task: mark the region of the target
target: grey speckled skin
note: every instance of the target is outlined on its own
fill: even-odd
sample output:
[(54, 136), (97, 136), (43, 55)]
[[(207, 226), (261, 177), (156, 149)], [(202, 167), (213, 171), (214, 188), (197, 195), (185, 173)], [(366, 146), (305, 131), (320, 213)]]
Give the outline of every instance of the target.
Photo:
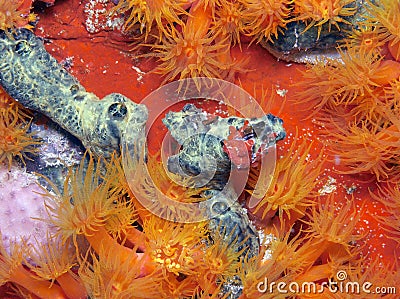
[(129, 120), (132, 130), (126, 130), (133, 136), (124, 136), (128, 140), (135, 140), (138, 131), (143, 128), (147, 119), (147, 109), (144, 105), (136, 104), (126, 97), (120, 94), (114, 93), (108, 95), (101, 100), (94, 94), (86, 91), (73, 76), (68, 73), (45, 49), (41, 40), (30, 31), (25, 29), (21, 29), (12, 34), (8, 32), (0, 31), (0, 83), (9, 94), (27, 108), (37, 111), (49, 117), (73, 135), (80, 139), (85, 147), (97, 156), (109, 157), (112, 152), (120, 150), (120, 141)]
[[(193, 186), (200, 187), (204, 186), (210, 188), (201, 194), (210, 200), (200, 202), (200, 206), (210, 220), (209, 227), (212, 240), (218, 233), (218, 237), (222, 236), (227, 244), (241, 254), (243, 260), (258, 256), (260, 247), (257, 231), (249, 219), (246, 211), (238, 201), (238, 197), (231, 185), (227, 185), (233, 163), (223, 149), (223, 140), (228, 139), (230, 127), (242, 127), (247, 120), (255, 132), (255, 145), (253, 151), (257, 152), (260, 147), (265, 155), (269, 146), (274, 146), (276, 142), (284, 138), (286, 133), (283, 127), (283, 120), (270, 114), (257, 118), (247, 119), (235, 117), (222, 118), (217, 117), (210, 121), (206, 113), (192, 104), (186, 104), (181, 111), (167, 113), (163, 121), (174, 138), (181, 146), (178, 154), (168, 157), (168, 170), (184, 178), (191, 178)], [(238, 299), (242, 292), (243, 286), (238, 276), (226, 277), (227, 281), (222, 284), (222, 293), (229, 293), (229, 299)]]
[(223, 148), (223, 141), (228, 139), (230, 127), (241, 128), (247, 120), (254, 134), (253, 139), (255, 143), (252, 150), (253, 157), (259, 150), (264, 154), (268, 153), (268, 148), (275, 145), (277, 141), (282, 140), (286, 135), (283, 125), (283, 121), (278, 117), (268, 114), (259, 118), (252, 118), (226, 117), (228, 118), (216, 117), (210, 122), (207, 114), (192, 104), (187, 104), (180, 112), (168, 112), (162, 121), (167, 127), (173, 137), (182, 147), (178, 154), (168, 157), (168, 170), (183, 177), (191, 179), (194, 186), (199, 187), (204, 186), (214, 190), (222, 190), (228, 180), (232, 162)]
[(237, 194), (232, 190), (232, 186), (227, 185), (233, 163), (223, 149), (222, 141), (228, 138), (230, 127), (242, 127), (247, 120), (255, 131), (255, 151), (262, 147), (265, 154), (268, 150), (268, 146), (273, 146), (279, 140), (283, 139), (286, 133), (283, 127), (283, 121), (279, 118), (269, 114), (259, 118), (249, 119), (234, 117), (223, 118), (218, 116), (209, 122), (207, 114), (192, 104), (186, 104), (180, 112), (167, 112), (163, 122), (177, 142), (182, 146), (177, 154), (168, 157), (168, 171), (190, 180), (195, 187), (205, 187), (209, 189), (203, 192), (203, 196), (211, 199), (211, 203), (208, 201), (200, 203), (210, 220), (211, 231), (226, 230), (219, 232), (226, 236), (228, 244), (236, 242), (240, 245), (238, 251), (244, 249), (244, 256), (251, 257), (258, 254), (258, 237), (256, 232), (243, 209), (237, 200)]

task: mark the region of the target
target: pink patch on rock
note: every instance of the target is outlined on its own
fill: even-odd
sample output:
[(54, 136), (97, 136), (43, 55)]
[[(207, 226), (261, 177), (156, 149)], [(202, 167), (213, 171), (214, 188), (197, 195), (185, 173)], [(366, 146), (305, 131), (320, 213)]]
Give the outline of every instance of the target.
[(10, 171), (8, 171), (8, 166), (0, 162), (0, 230), (4, 249), (11, 254), (12, 245), (17, 243), (17, 247), (22, 246), (33, 246), (36, 248), (47, 243), (47, 236), (55, 232), (55, 228), (46, 222), (34, 218), (47, 220), (49, 217), (45, 207), (45, 196), (38, 193), (43, 193), (36, 176), (27, 172), (22, 168), (16, 166), (12, 166)]

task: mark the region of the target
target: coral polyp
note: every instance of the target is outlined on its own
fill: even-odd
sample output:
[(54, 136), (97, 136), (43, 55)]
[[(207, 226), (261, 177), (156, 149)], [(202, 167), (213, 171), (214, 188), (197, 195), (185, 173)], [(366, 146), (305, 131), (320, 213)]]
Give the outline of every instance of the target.
[(356, 232), (356, 226), (361, 216), (359, 212), (357, 212), (355, 205), (352, 201), (339, 205), (334, 200), (334, 196), (332, 193), (323, 204), (320, 200), (317, 205), (313, 206), (310, 213), (310, 220), (305, 222), (310, 226), (305, 231), (310, 232), (313, 237), (328, 242), (343, 246), (346, 252), (350, 254), (352, 245), (364, 237)]
[(392, 184), (388, 184), (379, 187), (379, 192), (375, 194), (376, 193), (371, 193), (372, 198), (376, 200), (381, 202), (384, 206), (386, 211), (389, 215), (381, 216), (378, 217), (378, 221), (382, 224), (385, 231), (388, 237), (394, 240), (400, 244), (400, 190), (400, 186), (396, 183)]
[(383, 0), (378, 2), (367, 1), (368, 5), (367, 6), (368, 14), (366, 14), (366, 23), (370, 26), (374, 26), (375, 30), (378, 34), (379, 40), (384, 42), (388, 42), (390, 51), (393, 56), (396, 60), (400, 60), (400, 30), (398, 25), (400, 21), (400, 2), (397, 0)]
[(341, 60), (322, 60), (311, 66), (303, 73), (303, 78), (300, 84), (306, 84), (309, 88), (298, 93), (301, 102), (307, 102), (315, 107), (315, 111), (312, 115), (322, 110), (336, 113), (338, 105), (349, 108), (362, 102), (364, 98), (378, 98), (382, 92), (382, 86), (388, 86), (397, 79), (400, 74), (400, 69), (398, 63), (393, 61), (383, 61), (383, 57), (375, 50), (370, 50), (364, 47), (355, 47), (347, 50), (339, 49)]
[(25, 122), (30, 119), (30, 112), (26, 109), (18, 102), (16, 101), (12, 98), (0, 87), (0, 114), (3, 116), (14, 118), (14, 113), (15, 113), (21, 122)]
[(172, 27), (164, 38), (162, 44), (151, 46), (154, 52), (147, 55), (156, 57), (159, 63), (154, 72), (164, 76), (164, 82), (167, 82), (178, 79), (202, 77), (227, 79), (232, 80), (231, 68), (238, 64), (230, 58), (228, 37), (218, 41), (211, 34), (200, 35), (188, 28), (184, 26), (183, 33)]
[(217, 285), (216, 284), (217, 281), (227, 279), (227, 277), (233, 277), (238, 271), (241, 265), (241, 261), (240, 257), (241, 253), (236, 251), (225, 242), (222, 235), (215, 238), (215, 242), (205, 249), (204, 258), (199, 268), (201, 269), (198, 271), (204, 274), (203, 280), (201, 283), (203, 289), (207, 289), (207, 286)]
[(371, 24), (367, 24), (361, 25), (361, 23), (359, 27), (353, 29), (351, 33), (346, 40), (348, 48), (355, 48), (359, 47), (370, 51), (381, 48), (386, 43), (382, 39), (380, 34), (377, 28)]
[(400, 161), (399, 151), (397, 141), (399, 137), (399, 130), (397, 126), (393, 125), (386, 128), (381, 128), (377, 125), (373, 126), (369, 126), (365, 121), (358, 124), (353, 124), (344, 129), (337, 128), (337, 133), (333, 132), (329, 133), (333, 144), (332, 151), (338, 164), (343, 167), (340, 171), (348, 174), (365, 173), (374, 175), (378, 181), (397, 181), (400, 177), (400, 172), (398, 168)]
[(113, 12), (129, 14), (125, 22), (125, 27), (128, 31), (135, 28), (135, 24), (139, 24), (139, 29), (141, 33), (145, 33), (146, 38), (153, 28), (155, 28), (160, 40), (163, 35), (168, 35), (166, 28), (174, 24), (183, 24), (181, 17), (188, 14), (185, 10), (185, 5), (187, 5), (187, 1), (179, 0), (180, 1), (162, 0), (121, 0), (115, 8)]
[(11, 110), (8, 113), (0, 115), (0, 162), (7, 161), (10, 169), (13, 162), (13, 158), (18, 157), (22, 163), (25, 163), (25, 159), (31, 159), (28, 154), (34, 154), (38, 152), (37, 144), (38, 145), (42, 142), (34, 137), (34, 133), (28, 132), (30, 124), (28, 123), (20, 123), (18, 116), (16, 111)]
[(86, 297), (87, 293), (80, 279), (72, 273), (71, 269), (77, 265), (77, 261), (74, 254), (75, 253), (71, 245), (72, 244), (62, 244), (60, 239), (48, 236), (46, 244), (40, 246), (40, 250), (34, 249), (33, 254), (31, 256), (32, 261), (25, 260), (25, 264), (39, 277), (45, 280), (51, 281), (53, 284), (56, 280), (59, 285), (61, 285), (64, 292), (69, 298), (77, 299)]
[(297, 15), (296, 19), (304, 21), (308, 24), (305, 30), (306, 31), (313, 26), (318, 26), (318, 36), (319, 38), (322, 29), (322, 25), (327, 24), (328, 26), (328, 31), (330, 31), (332, 26), (335, 26), (340, 31), (340, 23), (350, 24), (346, 17), (349, 17), (355, 14), (357, 9), (356, 4), (354, 0), (324, 0), (320, 1), (310, 0), (294, 0), (294, 14)]
[(198, 265), (200, 257), (200, 250), (201, 240), (205, 238), (207, 231), (205, 223), (193, 224), (175, 224), (157, 217), (153, 216), (144, 222), (143, 226), (145, 234), (147, 237), (145, 243), (146, 250), (150, 253), (150, 258), (161, 267), (163, 273), (166, 277), (168, 273), (172, 273), (178, 276), (180, 274), (189, 275), (194, 273), (194, 269)]
[(291, 5), (293, 4), (293, 0), (286, 0), (282, 1), (272, 0), (243, 0), (243, 3), (246, 8), (244, 15), (245, 21), (244, 30), (248, 36), (252, 37), (254, 41), (259, 42), (265, 39), (271, 41), (278, 36), (278, 32), (282, 30), (290, 20)]
[(14, 28), (23, 25), (29, 13), (28, 11), (20, 11), (19, 8), (21, 5), (21, 1), (15, 0), (11, 0), (7, 1), (1, 1), (0, 4), (0, 30), (4, 30)]
[(113, 178), (118, 174), (114, 167), (109, 167), (105, 175), (106, 181), (101, 173), (101, 169), (104, 165), (102, 160), (98, 159), (95, 163), (94, 157), (90, 156), (87, 168), (83, 161), (78, 169), (75, 170), (71, 168), (66, 178), (66, 182), (64, 186), (64, 190), (60, 191), (55, 185), (49, 182), (54, 190), (45, 194), (49, 197), (46, 205), (51, 216), (50, 222), (55, 225), (58, 229), (57, 235), (61, 236), (64, 243), (72, 236), (75, 244), (78, 235), (91, 236), (96, 231), (106, 226), (108, 220), (115, 222), (115, 218), (126, 219), (120, 215), (128, 214), (130, 221), (127, 223), (133, 223), (135, 216), (133, 209), (129, 210), (129, 205), (125, 204), (120, 196), (119, 190), (112, 187)]
[(131, 255), (125, 263), (119, 256), (114, 254), (107, 248), (103, 247), (98, 254), (88, 251), (82, 263), (78, 272), (91, 298), (130, 298), (134, 299), (145, 298), (157, 298), (161, 290), (160, 283), (162, 277), (160, 273), (151, 273), (141, 278), (141, 270), (142, 262), (138, 260), (135, 255)]
[(57, 285), (55, 285), (48, 281), (43, 280), (39, 280), (32, 276), (31, 273), (22, 265), (23, 258), (26, 253), (27, 248), (16, 244), (12, 247), (10, 253), (5, 250), (2, 241), (0, 241), (0, 286), (7, 282), (11, 282), (27, 290), (31, 294), (28, 296), (37, 296), (40, 298), (44, 298), (48, 299), (53, 298), (66, 298), (61, 288)]
[[(323, 151), (313, 160), (309, 161), (309, 154), (313, 144), (305, 139), (301, 141), (294, 141), (287, 153), (277, 160), (275, 171), (270, 185), (266, 193), (254, 209), (254, 213), (261, 216), (264, 221), (269, 221), (276, 213), (282, 222), (287, 221), (292, 223), (303, 216), (307, 208), (313, 205), (312, 199), (316, 196), (315, 187), (317, 183), (317, 179), (324, 161), (324, 155)], [(248, 192), (251, 192), (257, 182), (258, 176), (256, 169), (252, 169), (248, 181)]]
[(234, 1), (224, 0), (219, 2), (218, 7), (214, 10), (214, 14), (212, 19), (212, 23), (211, 30), (218, 40), (225, 40), (228, 36), (228, 43), (232, 46), (239, 45), (241, 48), (241, 40), (242, 36), (247, 34), (250, 26), (249, 23), (254, 21), (252, 17), (253, 12), (249, 9), (249, 5), (244, 1)]

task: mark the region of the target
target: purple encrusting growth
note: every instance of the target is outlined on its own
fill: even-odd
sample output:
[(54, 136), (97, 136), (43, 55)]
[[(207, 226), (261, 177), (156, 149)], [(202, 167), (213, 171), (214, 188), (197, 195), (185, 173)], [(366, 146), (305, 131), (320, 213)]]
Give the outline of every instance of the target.
[[(8, 166), (4, 164), (0, 164), (0, 230), (4, 248), (9, 254), (12, 243), (20, 244), (24, 247), (42, 245), (47, 243), (47, 237), (52, 229), (48, 223), (36, 219), (48, 219), (48, 214), (45, 207), (45, 197), (41, 195), (43, 191), (37, 183), (37, 176), (27, 173), (24, 169), (17, 166), (12, 166), (10, 171), (8, 171)], [(22, 245), (23, 239), (26, 243)]]

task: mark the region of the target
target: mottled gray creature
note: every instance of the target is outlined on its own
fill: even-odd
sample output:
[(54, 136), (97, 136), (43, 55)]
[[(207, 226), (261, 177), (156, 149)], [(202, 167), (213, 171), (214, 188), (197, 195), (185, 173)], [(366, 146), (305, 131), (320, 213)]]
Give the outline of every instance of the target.
[[(192, 104), (186, 104), (182, 110), (178, 112), (171, 112), (167, 113), (163, 121), (176, 141), (181, 145), (181, 149), (179, 153), (168, 158), (168, 170), (171, 172), (192, 180), (195, 187), (207, 187), (214, 190), (222, 190), (227, 182), (232, 166), (239, 168), (248, 168), (252, 162), (256, 162), (256, 160), (267, 153), (269, 148), (285, 137), (286, 133), (283, 127), (283, 121), (278, 117), (268, 114), (259, 118), (248, 118), (230, 117), (224, 118), (216, 116), (214, 118)], [(231, 159), (228, 154), (229, 148), (225, 143), (229, 138), (232, 129), (238, 132), (244, 127), (247, 122), (247, 126), (241, 136), (235, 137), (244, 142), (252, 141), (252, 145), (248, 152), (242, 153), (249, 155), (247, 163), (235, 164), (237, 161)], [(238, 149), (234, 147), (233, 151)]]
[[(147, 117), (147, 109), (144, 105), (136, 104), (126, 97), (117, 93), (109, 94), (101, 100), (94, 94), (86, 91), (83, 86), (58, 63), (45, 49), (42, 41), (27, 29), (17, 29), (13, 32), (0, 31), (0, 83), (6, 91), (10, 95), (24, 106), (47, 116), (81, 141), (87, 150), (98, 156), (108, 157), (115, 151), (119, 152), (121, 139), (135, 140), (139, 130), (144, 128)], [(130, 126), (129, 136), (123, 136), (128, 121)]]
[[(209, 188), (201, 194), (209, 200), (200, 203), (200, 206), (210, 220), (209, 227), (212, 233), (210, 237), (213, 239), (215, 233), (238, 252), (242, 252), (242, 259), (249, 259), (259, 254), (259, 246), (258, 233), (248, 217), (247, 212), (238, 201), (238, 196), (234, 191), (233, 186), (227, 185), (234, 161), (232, 161), (224, 148), (224, 143), (231, 134), (232, 129), (240, 133), (240, 128), (248, 128), (238, 138), (245, 142), (251, 139), (253, 145), (250, 150), (251, 157), (248, 159), (255, 161), (257, 154), (264, 155), (268, 153), (268, 148), (275, 145), (277, 141), (283, 139), (286, 135), (283, 125), (283, 121), (279, 118), (269, 114), (259, 118), (246, 119), (237, 117), (212, 117), (192, 104), (186, 104), (181, 112), (168, 112), (163, 121), (176, 141), (181, 145), (179, 152), (168, 158), (168, 170), (192, 182), (195, 187), (204, 187)], [(223, 292), (230, 293), (229, 299), (239, 298), (243, 287), (239, 277), (235, 276), (227, 278), (227, 282), (222, 285)]]

